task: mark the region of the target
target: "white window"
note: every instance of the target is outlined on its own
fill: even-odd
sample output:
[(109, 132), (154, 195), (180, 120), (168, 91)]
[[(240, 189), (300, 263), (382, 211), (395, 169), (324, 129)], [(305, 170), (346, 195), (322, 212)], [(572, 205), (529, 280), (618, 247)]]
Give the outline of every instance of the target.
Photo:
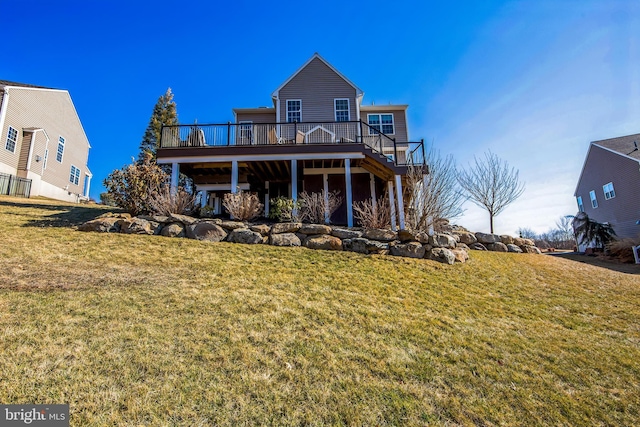
[(80, 174), (80, 169), (79, 169), (72, 165), (71, 167), (70, 176), (70, 182), (78, 186)]
[(350, 120), (349, 99), (334, 99), (335, 121), (337, 122), (345, 122)]
[(287, 122), (291, 123), (296, 122), (302, 122), (302, 117), (301, 100), (286, 100), (287, 112)]
[[(370, 135), (377, 134), (376, 130), (377, 131), (386, 134), (395, 134), (394, 127), (393, 118), (393, 114), (368, 114), (368, 123), (370, 126), (369, 133)], [(375, 129), (376, 131), (372, 130)]]
[(593, 208), (597, 208), (598, 207), (598, 203), (596, 198), (596, 194), (593, 190), (589, 192), (590, 197), (592, 206)]
[(579, 212), (584, 212), (584, 208), (582, 198), (581, 196), (578, 196), (577, 199), (578, 208)]
[(8, 132), (8, 136), (7, 138), (5, 147), (8, 151), (15, 152), (15, 149), (17, 141), (17, 130), (10, 126), (9, 125)]
[(615, 197), (615, 193), (614, 188), (612, 182), (609, 183), (604, 185), (603, 188), (605, 199), (606, 201)]
[(61, 163), (63, 158), (64, 149), (65, 139), (61, 136), (60, 135), (58, 145), (57, 147), (56, 160)]

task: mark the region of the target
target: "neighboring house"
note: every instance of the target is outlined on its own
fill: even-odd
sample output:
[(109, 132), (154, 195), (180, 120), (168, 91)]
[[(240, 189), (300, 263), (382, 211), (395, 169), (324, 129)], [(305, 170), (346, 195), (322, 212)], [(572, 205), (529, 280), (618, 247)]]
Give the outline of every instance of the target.
[(68, 91), (48, 88), (0, 80), (0, 195), (43, 196), (59, 200), (76, 202), (88, 198), (90, 182), (92, 175), (87, 166), (90, 145)]
[(579, 211), (585, 212), (590, 218), (599, 222), (607, 222), (612, 225), (618, 237), (622, 238), (627, 237), (634, 238), (640, 236), (640, 226), (638, 222), (640, 215), (640, 134), (632, 135), (592, 142), (589, 148), (577, 186), (575, 193)]
[(270, 199), (280, 196), (296, 199), (301, 192), (339, 191), (344, 202), (330, 219), (332, 223), (353, 225), (353, 203), (388, 196), (394, 219), (393, 227), (405, 228), (403, 187), (409, 163), (417, 165), (426, 173), (423, 142), (409, 142), (406, 115), (407, 105), (366, 106), (362, 104), (364, 92), (316, 53), (272, 93), (272, 107), (234, 108), (234, 123), (207, 125), (196, 124), (164, 127), (157, 159), (158, 163), (172, 165), (172, 185), (176, 185), (179, 172), (193, 178), (197, 190), (206, 196), (201, 199), (220, 214), (223, 194), (241, 189), (257, 193), (264, 202), (268, 214)]

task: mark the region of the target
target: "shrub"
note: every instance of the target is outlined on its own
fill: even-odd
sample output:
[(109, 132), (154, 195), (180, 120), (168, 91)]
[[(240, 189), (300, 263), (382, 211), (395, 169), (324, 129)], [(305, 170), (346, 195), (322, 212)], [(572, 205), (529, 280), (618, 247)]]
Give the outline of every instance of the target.
[(294, 200), (286, 197), (278, 197), (270, 200), (270, 207), (269, 218), (273, 219), (280, 222), (295, 221), (300, 221), (300, 216), (299, 212), (301, 205), (300, 201), (294, 202)]
[(240, 190), (236, 193), (229, 193), (224, 195), (223, 205), (232, 217), (233, 218), (242, 221), (249, 221), (261, 215), (264, 205), (259, 200), (257, 194), (246, 192)]
[(388, 198), (385, 196), (377, 200), (375, 207), (371, 198), (362, 202), (355, 202), (353, 205), (354, 216), (364, 228), (389, 228), (391, 223), (391, 216), (389, 202)]
[[(300, 211), (300, 217), (302, 221), (318, 224), (321, 224), (325, 222), (325, 214), (329, 219), (341, 204), (343, 199), (339, 195), (339, 191), (330, 192), (327, 194), (324, 190), (320, 192), (308, 193), (304, 192), (299, 195)], [(328, 202), (328, 209), (325, 209), (325, 196)]]
[(149, 200), (149, 205), (154, 213), (167, 216), (170, 214), (182, 214), (189, 215), (193, 213), (195, 202), (195, 196), (186, 191), (183, 187), (178, 187), (173, 193), (169, 185), (164, 185), (161, 189), (152, 193)]
[(634, 239), (632, 238), (626, 238), (614, 241), (610, 243), (606, 246), (607, 251), (610, 257), (615, 258), (622, 262), (627, 263), (634, 263), (635, 259), (632, 247), (640, 245), (640, 236)]

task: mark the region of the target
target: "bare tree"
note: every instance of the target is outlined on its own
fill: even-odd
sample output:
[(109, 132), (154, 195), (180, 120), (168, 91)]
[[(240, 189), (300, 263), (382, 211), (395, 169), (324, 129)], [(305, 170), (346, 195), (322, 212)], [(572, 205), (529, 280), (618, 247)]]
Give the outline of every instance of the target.
[(491, 234), (494, 232), (494, 217), (501, 213), (505, 208), (524, 193), (524, 184), (519, 182), (519, 175), (518, 170), (509, 167), (508, 163), (490, 151), (485, 154), (484, 159), (474, 158), (474, 165), (470, 165), (469, 169), (458, 172), (458, 181), (460, 185), (468, 194), (470, 200), (477, 205), (487, 210), (489, 214)]
[(426, 231), (430, 223), (443, 219), (450, 219), (458, 217), (463, 213), (461, 206), (465, 199), (465, 195), (461, 192), (457, 179), (456, 165), (452, 155), (442, 157), (439, 151), (432, 148), (427, 152), (425, 161), (429, 169), (426, 175), (421, 165), (409, 165), (407, 173), (407, 182), (406, 187), (409, 194), (407, 212), (407, 225), (413, 230)]
[(339, 195), (340, 191), (335, 191), (327, 193), (323, 190), (319, 192), (310, 193), (304, 192), (299, 195), (300, 206), (300, 216), (303, 221), (307, 221), (310, 223), (321, 224), (329, 221), (329, 219), (334, 212), (339, 208), (343, 200)]
[(390, 227), (391, 223), (391, 217), (389, 201), (386, 194), (375, 202), (374, 204), (372, 199), (368, 199), (361, 202), (354, 202), (353, 205), (354, 216), (364, 228), (371, 229), (380, 228), (384, 229)]

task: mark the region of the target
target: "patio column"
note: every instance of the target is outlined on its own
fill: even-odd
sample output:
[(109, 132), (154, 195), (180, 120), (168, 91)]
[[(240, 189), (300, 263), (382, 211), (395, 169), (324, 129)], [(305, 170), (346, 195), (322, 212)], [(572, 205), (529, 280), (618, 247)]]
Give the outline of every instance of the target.
[(372, 207), (374, 215), (377, 215), (377, 200), (375, 188), (375, 176), (371, 173), (369, 173), (370, 177), (370, 190), (372, 205)]
[(329, 209), (329, 197), (328, 178), (328, 174), (324, 172), (323, 176), (323, 180), (324, 200), (324, 210), (325, 224), (329, 224), (330, 220)]
[(86, 174), (86, 185), (84, 197), (89, 197), (92, 175)]
[(397, 231), (396, 220), (396, 216), (395, 201), (394, 194), (393, 181), (388, 181), (387, 183), (388, 191), (388, 195), (390, 207), (390, 211), (391, 227), (393, 231)]
[(294, 203), (293, 215), (296, 216), (297, 214), (297, 208), (296, 208), (298, 192), (297, 189), (297, 160), (292, 158), (291, 163), (291, 197)]
[(265, 189), (264, 208), (264, 213), (265, 217), (269, 217), (270, 206), (269, 187), (269, 181), (265, 181)]
[(201, 195), (200, 204), (201, 208), (203, 208), (207, 206), (207, 201), (208, 191), (204, 190), (201, 190)]
[(405, 230), (405, 218), (403, 198), (402, 190), (401, 175), (395, 175), (396, 184), (396, 188), (398, 208), (398, 212), (399, 226), (401, 230)]
[(171, 177), (170, 188), (171, 194), (176, 194), (179, 180), (179, 163), (175, 162), (172, 165)]
[(232, 161), (231, 183), (231, 194), (232, 192), (234, 194), (238, 192), (238, 163), (237, 159)]
[(345, 159), (345, 172), (346, 194), (347, 220), (347, 227), (353, 227), (353, 209), (352, 202), (353, 204), (352, 189), (351, 174), (350, 159)]

